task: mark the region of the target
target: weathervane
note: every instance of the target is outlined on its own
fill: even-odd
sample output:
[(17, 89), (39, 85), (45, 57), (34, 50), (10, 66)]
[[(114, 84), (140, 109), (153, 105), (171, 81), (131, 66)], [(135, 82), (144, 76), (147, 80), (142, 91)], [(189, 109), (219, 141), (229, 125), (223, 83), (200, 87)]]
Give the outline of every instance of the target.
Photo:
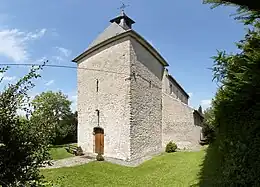
[(123, 13), (124, 11), (124, 9), (130, 5), (126, 5), (124, 2), (120, 2), (123, 4), (117, 9), (120, 9)]

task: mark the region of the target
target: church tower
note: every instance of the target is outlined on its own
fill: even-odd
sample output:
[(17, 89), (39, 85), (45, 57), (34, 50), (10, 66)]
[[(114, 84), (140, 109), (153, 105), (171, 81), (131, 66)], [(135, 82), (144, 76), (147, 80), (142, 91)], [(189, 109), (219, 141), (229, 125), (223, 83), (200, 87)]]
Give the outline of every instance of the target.
[(162, 148), (162, 78), (165, 66), (168, 66), (167, 62), (161, 56), (144, 38), (134, 31), (132, 27), (135, 22), (122, 11), (120, 15), (110, 21), (110, 25), (91, 43), (87, 50), (72, 60), (77, 63), (78, 68), (77, 72), (78, 80), (78, 144), (86, 154), (95, 154), (100, 152), (107, 158), (119, 159), (129, 163), (135, 162), (147, 156), (161, 152)]

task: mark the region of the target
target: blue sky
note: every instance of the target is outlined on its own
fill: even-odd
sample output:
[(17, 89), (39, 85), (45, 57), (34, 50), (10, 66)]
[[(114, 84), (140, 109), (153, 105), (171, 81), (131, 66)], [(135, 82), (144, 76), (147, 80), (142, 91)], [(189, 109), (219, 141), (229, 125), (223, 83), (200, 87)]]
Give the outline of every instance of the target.
[[(169, 71), (191, 96), (190, 105), (197, 108), (201, 104), (204, 108), (208, 106), (211, 99), (216, 91), (216, 84), (212, 82), (212, 74), (209, 69), (212, 65), (213, 61), (210, 57), (216, 54), (217, 49), (224, 49), (229, 52), (236, 52), (235, 42), (241, 40), (245, 32), (243, 25), (234, 20), (230, 15), (235, 12), (234, 8), (226, 7), (220, 7), (212, 10), (208, 5), (203, 5), (202, 1), (178, 0), (151, 1), (147, 0), (126, 0), (125, 3), (131, 5), (126, 10), (127, 15), (137, 22), (132, 27), (153, 45), (162, 55), (170, 65)], [(76, 56), (85, 50), (88, 46), (97, 36), (101, 32), (109, 25), (109, 20), (120, 14), (117, 8), (121, 5), (119, 0), (102, 1), (98, 0), (93, 1), (87, 0), (67, 0), (45, 1), (25, 0), (21, 1), (13, 0), (0, 0), (0, 63), (38, 63), (45, 59), (49, 60), (51, 64), (67, 65), (76, 66), (70, 61)], [(47, 90), (62, 90), (74, 103), (75, 108), (77, 96), (76, 93), (76, 69), (65, 69), (49, 68), (47, 67), (41, 72), (42, 78), (36, 81), (36, 87), (30, 92), (31, 96)], [(5, 74), (4, 82), (1, 87), (6, 83), (14, 81), (19, 77), (28, 72), (28, 68), (22, 67), (11, 67), (9, 71)]]

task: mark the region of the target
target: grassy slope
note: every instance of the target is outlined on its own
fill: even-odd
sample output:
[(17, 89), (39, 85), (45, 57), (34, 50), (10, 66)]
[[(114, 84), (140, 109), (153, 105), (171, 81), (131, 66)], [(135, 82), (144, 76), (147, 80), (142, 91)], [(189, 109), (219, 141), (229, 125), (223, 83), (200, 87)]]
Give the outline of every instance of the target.
[(135, 168), (121, 166), (105, 162), (92, 162), (88, 164), (69, 168), (61, 168), (41, 171), (47, 180), (55, 183), (59, 181), (60, 186), (72, 187), (79, 186), (83, 187), (86, 186), (173, 186), (189, 186), (193, 184), (197, 184), (198, 182), (200, 168), (204, 157), (205, 151), (198, 152), (180, 152), (169, 154), (163, 154), (154, 158)]
[(57, 145), (59, 146), (54, 146), (51, 148), (50, 149), (50, 153), (53, 160), (57, 160), (66, 158), (71, 157), (75, 156), (74, 155), (67, 152), (65, 148), (66, 147), (68, 146), (66, 145)]

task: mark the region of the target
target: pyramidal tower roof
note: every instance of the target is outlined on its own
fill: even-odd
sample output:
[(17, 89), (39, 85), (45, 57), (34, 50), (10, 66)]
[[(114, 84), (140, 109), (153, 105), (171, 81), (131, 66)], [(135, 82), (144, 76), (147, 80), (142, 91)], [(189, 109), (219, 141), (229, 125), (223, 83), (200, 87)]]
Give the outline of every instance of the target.
[(132, 24), (133, 24), (136, 22), (134, 21), (126, 15), (124, 11), (122, 10), (120, 14), (116, 17), (110, 20), (111, 24), (93, 41), (89, 46), (89, 48), (93, 47), (98, 44), (101, 43), (106, 40), (117, 35), (125, 32), (132, 29)]
[(72, 61), (77, 63), (79, 62), (85, 57), (95, 51), (102, 46), (107, 45), (107, 44), (117, 40), (124, 37), (129, 36), (133, 38), (146, 48), (149, 52), (157, 58), (163, 66), (168, 66), (168, 64), (165, 60), (152, 45), (148, 42), (139, 34), (132, 29), (132, 26), (135, 22), (125, 14), (126, 13), (122, 10), (120, 14), (116, 17), (110, 20), (111, 24), (100, 34), (98, 36), (88, 47), (85, 51), (72, 60)]

